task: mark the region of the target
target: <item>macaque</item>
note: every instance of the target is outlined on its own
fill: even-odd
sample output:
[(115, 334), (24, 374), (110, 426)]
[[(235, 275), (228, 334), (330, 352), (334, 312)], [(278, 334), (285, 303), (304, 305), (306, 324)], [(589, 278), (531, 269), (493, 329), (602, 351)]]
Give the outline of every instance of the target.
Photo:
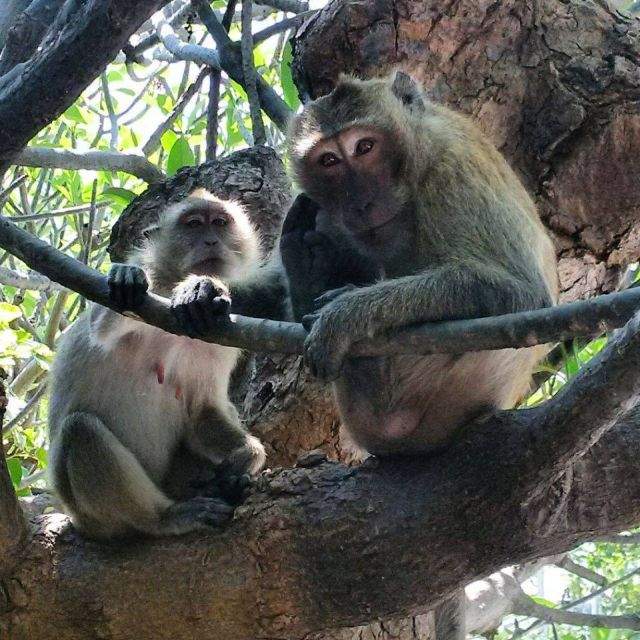
[[(224, 471), (222, 475), (232, 482), (258, 473), (265, 463), (265, 451), (259, 440), (246, 432), (228, 396), (229, 379), (239, 356), (239, 350), (171, 334), (98, 305), (92, 305), (63, 336), (52, 371), (49, 419), (51, 444), (50, 468), (52, 484), (77, 528), (90, 538), (109, 539), (137, 533), (156, 535), (180, 534), (221, 525), (229, 519), (234, 508), (219, 496), (172, 496), (168, 486), (180, 485), (178, 475), (190, 472), (175, 460), (197, 459)], [(121, 309), (134, 309), (148, 290), (173, 298), (177, 310), (185, 291), (200, 291), (192, 286), (199, 277), (207, 276), (208, 311), (226, 315), (231, 310), (227, 281), (250, 283), (260, 262), (259, 239), (241, 205), (222, 200), (199, 188), (182, 201), (162, 209), (156, 224), (146, 230), (144, 244), (132, 251), (126, 264), (114, 264), (109, 274), (110, 297)]]

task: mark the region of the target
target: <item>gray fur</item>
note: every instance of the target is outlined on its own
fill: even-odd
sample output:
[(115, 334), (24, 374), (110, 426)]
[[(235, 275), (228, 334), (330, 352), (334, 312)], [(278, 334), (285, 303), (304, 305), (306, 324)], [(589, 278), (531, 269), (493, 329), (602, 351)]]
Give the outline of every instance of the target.
[[(265, 452), (259, 441), (245, 431), (227, 394), (229, 379), (240, 351), (172, 335), (94, 304), (63, 336), (52, 368), (49, 416), (51, 445), (50, 462), (52, 484), (76, 525), (84, 533), (92, 537), (110, 538), (138, 532), (154, 535), (179, 534), (220, 524), (228, 519), (232, 509), (219, 499), (206, 497), (174, 502), (162, 490), (175, 451), (183, 445), (212, 464), (225, 463), (235, 473), (257, 473), (264, 464)], [(188, 207), (227, 206), (206, 196), (189, 199), (164, 214), (148, 245), (133, 254), (131, 261), (145, 266), (158, 291), (170, 290), (189, 274), (189, 264), (184, 259), (186, 253), (198, 250), (196, 244), (179, 228), (178, 219)], [(220, 240), (219, 254), (225, 262), (224, 275), (238, 279), (255, 267), (257, 239), (244, 218), (245, 237), (231, 229)], [(233, 215), (243, 217), (244, 213), (236, 208)], [(202, 260), (203, 255), (196, 255), (192, 260)]]

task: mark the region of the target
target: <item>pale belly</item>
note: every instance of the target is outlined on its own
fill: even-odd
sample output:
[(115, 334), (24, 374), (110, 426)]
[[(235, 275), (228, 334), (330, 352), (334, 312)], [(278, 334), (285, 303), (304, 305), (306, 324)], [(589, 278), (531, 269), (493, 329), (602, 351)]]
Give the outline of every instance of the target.
[(343, 376), (333, 385), (344, 427), (355, 444), (373, 454), (423, 453), (441, 448), (449, 443), (458, 429), (475, 417), (497, 409), (511, 408), (528, 391), (532, 369), (546, 350), (545, 346), (528, 349), (477, 352), (454, 356), (442, 354), (425, 357), (403, 356), (383, 359), (365, 358), (351, 360), (346, 364)]

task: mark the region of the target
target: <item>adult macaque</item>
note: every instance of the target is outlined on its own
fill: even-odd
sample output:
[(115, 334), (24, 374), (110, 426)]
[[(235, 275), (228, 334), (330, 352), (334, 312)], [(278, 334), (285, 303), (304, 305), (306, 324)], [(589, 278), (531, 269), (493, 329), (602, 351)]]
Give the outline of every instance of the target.
[[(346, 358), (352, 343), (412, 323), (496, 315), (550, 306), (558, 300), (555, 252), (527, 192), (499, 152), (469, 120), (447, 108), (429, 102), (409, 76), (398, 72), (394, 78), (363, 81), (344, 76), (331, 93), (307, 105), (291, 126), (289, 146), (294, 173), (305, 194), (317, 204), (314, 231), (303, 235), (302, 241), (317, 263), (340, 264), (345, 246), (353, 246), (369, 265), (376, 265), (383, 275), (360, 288), (346, 287), (326, 293), (318, 299), (319, 310), (303, 319), (310, 329), (304, 356), (312, 372), (323, 380), (332, 380), (343, 424), (356, 445), (376, 455), (424, 453), (447, 444), (461, 425), (484, 412), (514, 406), (528, 389), (533, 368), (545, 351), (545, 346), (468, 353), (460, 355), (398, 356), (379, 358)], [(313, 284), (308, 262), (296, 260), (303, 248), (290, 249), (284, 236), (282, 257), (292, 288)], [(293, 211), (303, 225), (309, 226), (308, 217)]]
[[(221, 524), (229, 518), (234, 508), (218, 497), (199, 496), (173, 500), (168, 487), (181, 485), (179, 475), (192, 471), (175, 461), (186, 455), (224, 467), (228, 478), (242, 479), (245, 474), (256, 474), (264, 465), (265, 453), (260, 441), (245, 431), (228, 396), (228, 381), (238, 357), (239, 350), (175, 336), (97, 305), (93, 305), (69, 330), (62, 341), (53, 367), (49, 418), (51, 442), (51, 482), (79, 530), (90, 537), (111, 538), (137, 532), (153, 535), (180, 534)], [(177, 309), (185, 290), (193, 291), (193, 278), (208, 274), (208, 309), (226, 315), (231, 305), (224, 279), (249, 283), (259, 261), (258, 237), (241, 206), (218, 199), (202, 189), (194, 191), (188, 198), (161, 211), (157, 225), (147, 230), (145, 244), (131, 253), (127, 264), (114, 264), (108, 277), (112, 299), (124, 309), (132, 309), (149, 288), (162, 295), (173, 296)]]

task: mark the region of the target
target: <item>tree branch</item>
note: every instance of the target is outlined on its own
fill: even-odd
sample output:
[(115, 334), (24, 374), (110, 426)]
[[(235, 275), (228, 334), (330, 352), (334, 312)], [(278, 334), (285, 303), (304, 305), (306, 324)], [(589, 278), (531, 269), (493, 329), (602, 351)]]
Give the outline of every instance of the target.
[(522, 592), (522, 596), (514, 605), (512, 613), (516, 615), (524, 615), (537, 618), (548, 623), (564, 624), (614, 629), (623, 629), (640, 630), (640, 617), (633, 615), (616, 615), (590, 614), (549, 607), (538, 603)]
[(88, 0), (79, 4), (73, 19), (66, 22), (48, 46), (40, 48), (29, 61), (19, 63), (0, 82), (0, 122), (12, 123), (0, 129), (0, 174), (18, 151), (45, 125), (53, 120), (75, 101), (82, 91), (104, 68), (126, 43), (130, 36), (165, 0)]
[(266, 135), (262, 118), (259, 97), (257, 91), (257, 80), (258, 76), (253, 63), (252, 13), (252, 0), (242, 0), (241, 17), (241, 55), (244, 86), (248, 98), (252, 128), (253, 145), (264, 145), (266, 142)]
[[(215, 41), (220, 55), (221, 67), (233, 80), (244, 86), (244, 79), (241, 54), (230, 38), (206, 0), (191, 0), (192, 6), (196, 9), (201, 20)], [(287, 105), (277, 94), (259, 75), (257, 79), (257, 89), (262, 108), (280, 130), (285, 130), (289, 119), (291, 115), (291, 111)]]
[[(486, 318), (429, 323), (357, 343), (350, 353), (354, 355), (387, 355), (395, 353), (458, 353), (480, 350), (530, 346), (555, 341), (569, 335), (590, 335), (623, 326), (640, 306), (640, 287), (621, 292), (605, 295), (589, 301), (583, 301), (546, 309)], [(20, 259), (31, 268), (94, 302), (121, 312), (110, 299), (106, 279), (103, 275), (61, 252), (15, 225), (6, 218), (0, 217), (0, 246)], [(232, 315), (230, 319), (222, 319), (216, 333), (200, 338), (205, 341), (256, 351), (301, 354), (306, 333), (301, 325)], [(125, 313), (174, 334), (182, 334), (170, 310), (168, 300), (150, 293), (134, 312), (128, 309)], [(634, 387), (633, 375), (620, 382), (628, 392)], [(603, 387), (589, 391), (581, 401), (588, 402), (589, 392), (600, 398), (604, 392)], [(601, 415), (612, 408), (613, 400), (602, 399)], [(603, 369), (594, 379), (601, 380), (606, 373)], [(597, 364), (589, 363), (590, 370), (595, 371)], [(627, 357), (635, 357), (631, 351)], [(625, 330), (628, 335), (632, 327)]]
[(158, 182), (166, 178), (161, 170), (142, 156), (111, 151), (83, 151), (67, 150), (39, 147), (27, 147), (17, 154), (13, 162), (19, 165), (36, 167), (116, 171), (122, 171), (140, 178), (148, 183)]
[[(282, 470), (263, 477), (251, 499), (238, 509), (232, 525), (219, 533), (106, 547), (85, 541), (65, 527), (66, 520), (55, 514), (42, 516), (15, 578), (29, 595), (15, 604), (8, 621), (11, 638), (93, 638), (99, 628), (114, 637), (149, 637), (178, 640), (196, 637), (223, 637), (227, 640), (253, 640), (257, 638), (297, 639), (315, 631), (428, 611), (452, 590), (514, 561), (518, 563), (566, 551), (596, 535), (625, 529), (640, 519), (640, 433), (637, 413), (626, 417), (574, 466), (574, 482), (564, 506), (564, 516), (549, 536), (545, 509), (522, 506), (523, 490), (516, 479), (528, 456), (530, 412), (509, 412), (469, 429), (465, 438), (443, 454), (426, 459), (374, 460), (356, 469), (329, 462), (313, 468)], [(87, 616), (86, 611), (99, 611), (99, 615)]]
[(27, 289), (41, 291), (48, 293), (55, 291), (66, 290), (62, 286), (46, 277), (35, 272), (29, 273), (18, 272), (0, 265), (0, 284), (15, 287), (21, 289)]
[(607, 583), (607, 578), (604, 576), (588, 568), (576, 563), (567, 556), (565, 556), (562, 560), (557, 563), (557, 566), (564, 569), (569, 572), (584, 579), (604, 587)]

